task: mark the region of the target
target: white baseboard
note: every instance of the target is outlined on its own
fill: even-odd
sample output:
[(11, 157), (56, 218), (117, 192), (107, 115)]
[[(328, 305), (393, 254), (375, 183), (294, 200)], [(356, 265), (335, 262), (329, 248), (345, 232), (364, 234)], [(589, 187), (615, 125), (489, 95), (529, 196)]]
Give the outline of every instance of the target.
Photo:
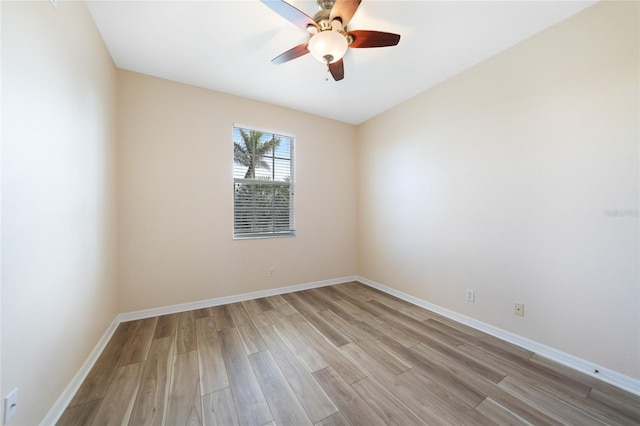
[(232, 303), (259, 298), (288, 293), (309, 289), (350, 282), (358, 280), (356, 276), (346, 277), (307, 283), (267, 290), (186, 303), (120, 314), (114, 319), (84, 363), (42, 421), (40, 425), (55, 425), (58, 421), (92, 368), (120, 323), (128, 321), (142, 319), (151, 317)]
[(563, 365), (632, 393), (640, 396), (640, 380), (635, 379), (564, 352), (510, 332), (463, 315), (386, 286), (358, 275), (357, 281), (374, 288), (431, 311), (521, 347)]
[(120, 322), (143, 319), (157, 316), (203, 308), (233, 303), (260, 298), (310, 289), (356, 281), (356, 276), (338, 278), (295, 285), (266, 290), (216, 298), (168, 306), (159, 308), (155, 308), (124, 313), (117, 316), (117, 320)]
[(81, 367), (42, 421), (40, 425), (55, 425), (58, 421), (78, 390), (97, 360), (115, 331), (119, 323), (117, 319), (114, 319), (100, 339)]

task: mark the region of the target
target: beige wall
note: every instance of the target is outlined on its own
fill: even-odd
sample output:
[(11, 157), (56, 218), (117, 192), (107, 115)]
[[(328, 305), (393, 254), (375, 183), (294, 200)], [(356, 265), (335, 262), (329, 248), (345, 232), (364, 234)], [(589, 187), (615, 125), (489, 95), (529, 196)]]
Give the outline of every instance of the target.
[(83, 2), (59, 2), (57, 11), (49, 2), (2, 2), (2, 7), (2, 335), (2, 397), (15, 387), (19, 387), (19, 410), (9, 424), (32, 425), (40, 422), (76, 373), (118, 312), (115, 276), (114, 235), (115, 203), (114, 198), (115, 98), (116, 70)]
[[(638, 262), (639, 152), (639, 3), (609, 2), (596, 5), (358, 127), (359, 188), (359, 274), (371, 280), (633, 377), (640, 378), (640, 295)], [(513, 315), (513, 302), (525, 303), (524, 318)], [(476, 289), (476, 303), (465, 302), (465, 289)], [(608, 210), (621, 210), (636, 217), (607, 217)]]
[[(119, 71), (119, 214), (121, 310), (125, 312), (356, 275), (355, 159), (355, 127), (303, 113), (127, 71)], [(232, 169), (233, 163), (232, 130), (234, 123), (295, 135), (296, 238), (232, 240), (233, 191)], [(270, 266), (276, 267), (276, 276), (270, 279), (267, 273)]]

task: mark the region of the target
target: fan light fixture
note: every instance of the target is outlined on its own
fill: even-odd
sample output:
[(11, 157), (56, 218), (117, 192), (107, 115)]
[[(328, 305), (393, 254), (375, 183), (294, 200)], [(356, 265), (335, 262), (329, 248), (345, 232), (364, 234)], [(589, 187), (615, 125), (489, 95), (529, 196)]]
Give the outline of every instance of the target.
[(326, 30), (312, 36), (308, 44), (308, 50), (316, 60), (326, 64), (337, 62), (344, 56), (348, 48), (348, 42), (344, 35), (336, 31)]
[(328, 71), (336, 82), (344, 79), (344, 64), (342, 59), (348, 49), (353, 48), (374, 48), (398, 45), (400, 38), (399, 34), (367, 30), (347, 30), (347, 26), (360, 4), (362, 0), (316, 0), (320, 9), (312, 18), (284, 0), (261, 0), (265, 5), (284, 18), (301, 29), (309, 33), (310, 39), (284, 52), (273, 59), (272, 63), (281, 64), (304, 55), (311, 53), (314, 58), (327, 66)]

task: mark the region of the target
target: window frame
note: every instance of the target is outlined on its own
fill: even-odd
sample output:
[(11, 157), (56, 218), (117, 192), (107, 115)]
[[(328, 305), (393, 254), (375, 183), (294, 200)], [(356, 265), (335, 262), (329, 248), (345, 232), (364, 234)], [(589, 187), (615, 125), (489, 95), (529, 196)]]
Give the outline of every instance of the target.
[[(247, 132), (253, 131), (276, 137), (285, 138), (289, 140), (289, 158), (278, 157), (275, 148), (267, 158), (271, 161), (270, 166), (271, 168), (270, 173), (273, 180), (253, 179), (241, 178), (235, 177), (235, 167), (238, 164), (233, 157), (232, 167), (233, 193), (233, 240), (240, 240), (278, 238), (284, 238), (295, 237), (296, 233), (295, 206), (295, 136), (289, 133), (264, 129), (254, 126), (250, 126), (234, 123), (232, 129), (232, 142), (236, 143), (235, 134), (237, 128)], [(267, 231), (245, 232), (238, 232), (236, 220), (237, 220), (237, 206), (236, 193), (238, 184), (259, 185), (263, 185), (277, 187), (289, 187), (288, 219), (289, 223), (288, 229), (284, 230), (277, 230), (273, 224), (271, 230)], [(275, 180), (276, 169), (274, 171), (274, 166), (277, 160), (289, 161), (289, 182)], [(278, 206), (273, 206), (274, 210)]]

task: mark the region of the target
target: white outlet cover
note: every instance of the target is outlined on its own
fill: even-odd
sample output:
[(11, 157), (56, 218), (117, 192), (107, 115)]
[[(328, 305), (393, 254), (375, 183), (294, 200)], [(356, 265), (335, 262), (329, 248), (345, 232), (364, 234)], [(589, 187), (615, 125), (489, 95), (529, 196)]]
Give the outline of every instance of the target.
[(514, 306), (514, 315), (520, 316), (524, 316), (524, 304), (519, 303), (515, 303)]
[(474, 290), (468, 289), (466, 291), (466, 300), (470, 302), (474, 302), (475, 298)]
[(13, 416), (17, 412), (18, 394), (18, 389), (14, 388), (4, 399), (4, 423), (7, 423)]

